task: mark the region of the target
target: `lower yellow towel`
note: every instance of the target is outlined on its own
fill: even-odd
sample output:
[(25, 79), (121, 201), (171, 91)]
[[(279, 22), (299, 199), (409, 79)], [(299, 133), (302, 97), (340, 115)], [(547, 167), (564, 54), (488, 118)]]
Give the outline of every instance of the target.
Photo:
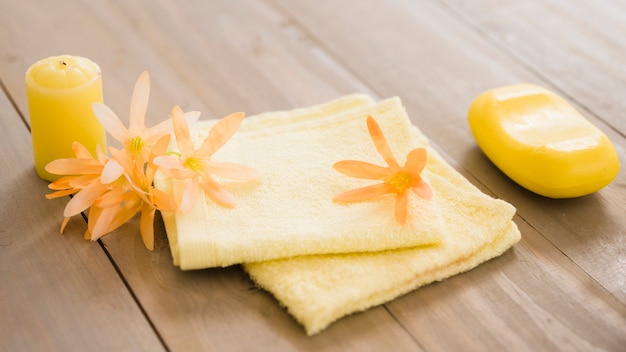
[[(443, 213), (450, 231), (444, 243), (440, 247), (417, 248), (371, 253), (311, 256), (257, 263), (244, 264), (244, 268), (259, 286), (272, 293), (303, 326), (309, 335), (318, 333), (334, 321), (345, 315), (379, 305), (426, 284), (443, 279), (468, 270), (491, 258), (498, 256), (520, 239), (520, 234), (514, 222), (499, 220), (513, 215), (514, 209), (505, 202), (494, 200), (476, 191), (464, 190), (449, 184), (444, 188), (450, 191), (444, 194), (449, 206), (458, 210)], [(440, 186), (447, 181), (440, 179), (436, 183)]]
[[(238, 201), (237, 206), (231, 209), (220, 206), (208, 197), (201, 197), (192, 211), (186, 214), (164, 214), (164, 220), (175, 264), (186, 270), (270, 260), (304, 255), (377, 251), (423, 245), (434, 245), (440, 242), (447, 233), (436, 191), (432, 201), (410, 196), (408, 224), (398, 226), (393, 215), (394, 199), (389, 197), (376, 201), (348, 205), (336, 204), (331, 200), (339, 193), (372, 183), (372, 181), (351, 178), (339, 173), (332, 167), (335, 162), (346, 159), (367, 160), (373, 163), (384, 164), (370, 138), (365, 121), (367, 114), (376, 117), (388, 138), (390, 146), (402, 164), (408, 151), (419, 146), (422, 142), (411, 130), (411, 124), (399, 100), (395, 98), (374, 104), (364, 95), (344, 97), (335, 101), (310, 108), (286, 112), (269, 113), (244, 119), (240, 130), (214, 156), (214, 160), (233, 162), (257, 169), (262, 175), (261, 181), (244, 183), (231, 182), (223, 183)], [(200, 144), (215, 121), (200, 121), (191, 128), (192, 141)], [(175, 194), (183, 189), (180, 184), (161, 175), (155, 181), (156, 187)], [(429, 170), (422, 172), (423, 178), (428, 182)]]

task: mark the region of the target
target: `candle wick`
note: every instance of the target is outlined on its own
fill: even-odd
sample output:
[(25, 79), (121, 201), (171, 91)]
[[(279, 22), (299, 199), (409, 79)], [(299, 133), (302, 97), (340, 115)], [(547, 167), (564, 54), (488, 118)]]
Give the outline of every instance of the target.
[(61, 60), (60, 63), (65, 66), (68, 64), (64, 61), (62, 60)]

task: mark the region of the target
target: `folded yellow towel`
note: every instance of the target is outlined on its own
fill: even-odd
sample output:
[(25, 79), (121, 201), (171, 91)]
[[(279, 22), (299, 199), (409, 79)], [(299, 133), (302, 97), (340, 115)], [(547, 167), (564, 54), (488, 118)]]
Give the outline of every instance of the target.
[[(394, 154), (402, 165), (407, 152), (423, 143), (412, 130), (410, 122), (397, 98), (375, 104), (363, 95), (346, 97), (311, 108), (285, 112), (271, 113), (245, 119), (240, 129), (214, 156), (213, 160), (233, 162), (254, 168), (262, 173), (262, 181), (246, 183), (224, 182), (227, 188), (237, 200), (236, 208), (224, 208), (207, 197), (201, 197), (192, 211), (186, 214), (163, 214), (175, 264), (184, 269), (195, 269), (315, 254), (366, 252), (439, 244), (447, 232), (436, 190), (433, 199), (428, 200), (410, 196), (408, 224), (398, 225), (393, 217), (394, 197), (386, 197), (377, 201), (346, 205), (336, 204), (332, 200), (335, 195), (357, 187), (372, 184), (370, 180), (355, 179), (338, 173), (332, 167), (335, 162), (348, 159), (364, 160), (384, 165), (371, 140), (365, 122), (365, 117), (370, 114), (378, 120)], [(200, 144), (215, 121), (202, 121), (191, 128), (193, 142)], [(158, 188), (176, 194), (183, 187), (162, 175), (154, 181)], [(426, 169), (421, 176), (428, 182), (430, 173)], [(332, 115), (342, 110), (342, 114)]]
[[(442, 245), (434, 247), (419, 247), (371, 253), (308, 256), (257, 263), (244, 263), (244, 268), (258, 285), (272, 293), (303, 326), (309, 335), (317, 333), (342, 316), (384, 303), (423, 285), (466, 271), (489, 259), (499, 255), (519, 241), (520, 232), (511, 220), (515, 212), (514, 207), (503, 201), (494, 199), (482, 193), (454, 169), (433, 149), (429, 148), (429, 159), (427, 168), (430, 172), (429, 179), (430, 185), (435, 189), (448, 231)], [(403, 128), (404, 111), (398, 108), (395, 114), (386, 115), (388, 125)], [(418, 140), (427, 146), (427, 139), (415, 126), (410, 129)], [(386, 129), (385, 133), (391, 140), (397, 131), (393, 129)]]
[[(363, 127), (368, 114), (373, 115), (381, 126), (396, 156), (406, 155), (406, 151), (420, 146), (427, 147), (429, 157), (424, 177), (433, 189), (435, 204), (413, 204), (411, 212), (417, 212), (414, 222), (444, 233), (433, 234), (431, 240), (438, 240), (440, 245), (428, 246), (428, 242), (400, 245), (392, 249), (373, 252), (373, 248), (393, 236), (403, 236), (391, 230), (399, 225), (393, 223), (393, 205), (391, 200), (338, 206), (350, 212), (372, 212), (371, 207), (377, 208), (377, 219), (364, 219), (375, 226), (380, 237), (342, 235), (351, 245), (361, 237), (363, 244), (352, 247), (338, 245), (339, 237), (321, 234), (318, 243), (306, 242), (313, 247), (306, 255), (290, 257), (306, 250), (289, 251), (270, 239), (256, 239), (257, 253), (248, 247), (243, 255), (232, 253), (234, 246), (213, 233), (214, 228), (207, 220), (215, 215), (215, 211), (207, 212), (205, 199), (200, 213), (187, 217), (171, 214), (163, 214), (175, 263), (184, 268), (201, 267), (209, 262), (223, 266), (225, 250), (231, 261), (240, 260), (251, 277), (259, 286), (271, 292), (304, 327), (309, 335), (317, 333), (342, 316), (381, 304), (421, 286), (468, 270), (504, 252), (520, 239), (519, 230), (511, 220), (516, 210), (509, 204), (485, 195), (451, 167), (435, 150), (429, 147), (427, 139), (415, 126), (411, 126), (398, 98), (375, 104), (365, 96), (349, 96), (327, 104), (286, 112), (264, 114), (249, 118), (241, 128), (242, 138), (239, 154), (246, 150), (245, 143), (252, 139), (278, 135), (284, 138), (294, 135), (290, 142), (297, 144), (301, 136), (311, 129), (313, 134), (357, 121)], [(362, 150), (372, 148), (365, 129), (351, 127), (351, 132), (343, 136), (344, 143), (360, 149), (359, 154), (337, 159), (371, 160), (375, 152)], [(336, 174), (327, 179), (338, 183), (333, 195), (358, 186), (353, 179)], [(314, 192), (318, 181), (306, 181), (310, 183), (293, 196), (304, 199)], [(253, 261), (248, 258), (267, 257), (273, 247), (277, 250), (276, 258), (291, 257), (282, 259)], [(237, 233), (242, 225), (236, 223), (231, 233), (234, 242), (246, 239)], [(235, 185), (229, 185), (238, 198), (242, 204), (246, 194)], [(267, 234), (286, 240), (295, 238), (282, 236), (281, 228)], [(287, 159), (290, 166), (313, 157), (306, 154), (302, 159)], [(174, 192), (168, 179), (160, 179), (159, 185)], [(317, 230), (324, 231), (344, 231), (341, 227), (327, 226)], [(354, 226), (333, 215), (331, 221), (339, 221), (345, 226)], [(291, 223), (296, 233), (304, 229), (296, 223)], [(206, 246), (203, 251), (193, 251), (193, 245)], [(324, 241), (333, 242), (333, 250), (327, 250)], [(357, 142), (350, 133), (364, 135)], [(246, 164), (243, 158), (230, 161)], [(256, 218), (247, 219), (253, 227)], [(231, 158), (238, 156), (235, 151), (227, 156)], [(302, 207), (312, 207), (306, 203), (297, 203)], [(317, 144), (325, 144), (323, 137)], [(307, 226), (314, 226), (305, 218)]]

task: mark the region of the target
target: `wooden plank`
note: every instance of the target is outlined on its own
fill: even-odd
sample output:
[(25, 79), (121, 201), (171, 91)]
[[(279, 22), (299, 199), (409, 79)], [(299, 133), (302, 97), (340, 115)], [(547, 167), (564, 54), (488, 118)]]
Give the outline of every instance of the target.
[(620, 58), (626, 57), (626, 41), (623, 34), (626, 33), (626, 5), (623, 1), (581, 2), (572, 7), (571, 1), (555, 0), (536, 2), (506, 2), (491, 0), (472, 1), (456, 0), (445, 0), (446, 4), (475, 30), (485, 37), (502, 47), (523, 64), (546, 80), (559, 87), (570, 97), (586, 108), (594, 112), (597, 116), (622, 134), (626, 136), (626, 120), (622, 116), (626, 106), (622, 89), (626, 80), (626, 74)]
[[(626, 340), (624, 335), (626, 312), (622, 304), (558, 251), (522, 219), (518, 217), (514, 220), (519, 224), (524, 237), (513, 251), (484, 264), (471, 271), (436, 284), (422, 288), (389, 304), (390, 311), (397, 315), (426, 350), (516, 350), (520, 351), (533, 350), (619, 350)], [(448, 331), (450, 335), (444, 339), (440, 331)]]
[(365, 350), (379, 351), (388, 348), (395, 350), (421, 350), (409, 334), (392, 318), (383, 306), (341, 320), (320, 334), (310, 337), (306, 336), (301, 326), (267, 292), (257, 289), (239, 266), (185, 272), (172, 265), (172, 259), (162, 223), (157, 221), (154, 253), (146, 251), (137, 232), (138, 222), (128, 223), (119, 231), (103, 239), (110, 250), (170, 349), (174, 351), (203, 350), (221, 351), (226, 350), (316, 351), (325, 350), (360, 351)]
[[(7, 31), (0, 31), (0, 44), (7, 49), (0, 53), (0, 72), (19, 110), (26, 111), (26, 92), (22, 89), (24, 73), (32, 63), (45, 57), (64, 53), (86, 56), (100, 65), (103, 72), (104, 100), (123, 120), (127, 119), (131, 91), (136, 79), (143, 70), (149, 71), (153, 83), (147, 119), (148, 124), (155, 124), (166, 118), (175, 103), (187, 110), (200, 110), (203, 118), (218, 118), (237, 110), (250, 114), (318, 103), (357, 91), (369, 93), (369, 89), (354, 79), (318, 47), (311, 42), (287, 20), (255, 1), (246, 2), (244, 7), (230, 6), (221, 1), (209, 2), (190, 2), (182, 6), (163, 0), (129, 3), (122, 1), (87, 3), (74, 0), (65, 1), (61, 7), (57, 1), (45, 1), (0, 2), (0, 18)], [(241, 21), (233, 18), (230, 13), (246, 12), (262, 18), (263, 26), (281, 30), (289, 43), (275, 38), (267, 28), (256, 26), (256, 20)], [(307, 54), (295, 57), (290, 53), (296, 46)], [(31, 33), (55, 33), (49, 37), (36, 38)]]
[(64, 202), (45, 200), (44, 194), (48, 193), (47, 183), (37, 177), (34, 170), (28, 130), (3, 92), (0, 95), (0, 123), (3, 127), (0, 142), (0, 178), (4, 182), (0, 192), (0, 333), (0, 351), (53, 350), (162, 350), (163, 346), (104, 252), (97, 243), (89, 244), (83, 240), (84, 222), (81, 218), (71, 221), (63, 235), (58, 233), (62, 217)]
[[(546, 83), (471, 32), (433, 3), (418, 8), (406, 3), (315, 3), (289, 3), (291, 18), (261, 3), (193, 2), (177, 5), (165, 1), (145, 3), (119, 2), (72, 3), (60, 14), (54, 7), (58, 2), (19, 4), (0, 3), (0, 17), (10, 30), (0, 33), (0, 45), (10, 50), (2, 54), (0, 72), (22, 112), (25, 105), (21, 84), (23, 72), (32, 61), (61, 49), (91, 57), (105, 68), (105, 99), (117, 112), (127, 112), (130, 90), (139, 71), (149, 69), (153, 78), (150, 123), (160, 122), (173, 103), (203, 111), (204, 116), (220, 116), (237, 109), (250, 113), (310, 104), (355, 91), (374, 92), (378, 97), (401, 95), (418, 124), (457, 161), (463, 172), (480, 186), (518, 203), (525, 240), (512, 252), (469, 273), (417, 291), (389, 305), (344, 319), (316, 337), (306, 338), (300, 328), (268, 294), (255, 289), (238, 267), (183, 273), (172, 266), (162, 227), (157, 230), (157, 248), (153, 254), (144, 250), (133, 222), (103, 241), (171, 350), (216, 350), (231, 349), (314, 350), (334, 348), (344, 350), (441, 349), (445, 346), (529, 347), (556, 346), (551, 338), (567, 338), (583, 330), (582, 341), (600, 347), (618, 346), (624, 326), (624, 305), (614, 297), (622, 286), (606, 291), (556, 247), (542, 236), (553, 230), (564, 243), (567, 218), (588, 211), (589, 201), (564, 203), (554, 202), (549, 210), (535, 210), (546, 202), (516, 188), (493, 168), (473, 145), (462, 120), (471, 99), (482, 90), (521, 79)], [(607, 216), (595, 223), (608, 231), (620, 231), (619, 205), (608, 206), (603, 194), (591, 204), (607, 208)], [(578, 239), (565, 252), (579, 257), (597, 254), (597, 249), (583, 240), (584, 231), (574, 229)], [(620, 275), (620, 268), (596, 269), (615, 262), (603, 257), (593, 274)], [(54, 37), (36, 40), (27, 33), (57, 33)], [(556, 321), (558, 325), (545, 332), (541, 329)], [(51, 10), (55, 20), (45, 18)]]

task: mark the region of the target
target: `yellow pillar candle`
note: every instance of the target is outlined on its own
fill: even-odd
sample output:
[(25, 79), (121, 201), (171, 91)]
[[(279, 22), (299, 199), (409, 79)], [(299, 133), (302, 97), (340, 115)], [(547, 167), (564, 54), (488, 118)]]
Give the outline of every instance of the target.
[(50, 57), (37, 62), (28, 69), (25, 76), (35, 167), (37, 174), (45, 180), (52, 181), (60, 176), (49, 174), (44, 168), (49, 162), (57, 159), (74, 157), (72, 150), (72, 144), (76, 141), (82, 143), (90, 152), (95, 153), (97, 144), (106, 149), (106, 135), (105, 131), (92, 110), (92, 102), (103, 102), (101, 72), (99, 66), (88, 59), (76, 56), (63, 55)]

